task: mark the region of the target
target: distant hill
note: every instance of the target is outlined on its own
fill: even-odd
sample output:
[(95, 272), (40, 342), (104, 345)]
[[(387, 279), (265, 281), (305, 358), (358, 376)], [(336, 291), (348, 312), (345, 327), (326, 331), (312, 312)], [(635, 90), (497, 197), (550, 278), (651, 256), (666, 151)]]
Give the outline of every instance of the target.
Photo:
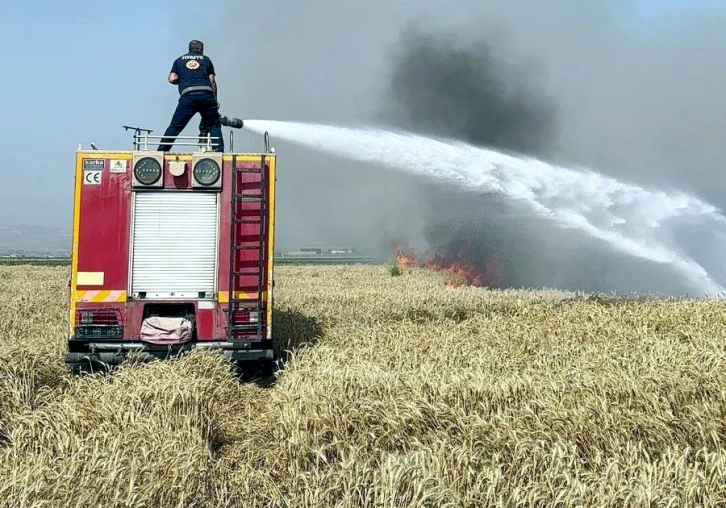
[(68, 255), (70, 251), (70, 229), (38, 226), (18, 225), (0, 225), (0, 256), (16, 255), (23, 256), (59, 256)]

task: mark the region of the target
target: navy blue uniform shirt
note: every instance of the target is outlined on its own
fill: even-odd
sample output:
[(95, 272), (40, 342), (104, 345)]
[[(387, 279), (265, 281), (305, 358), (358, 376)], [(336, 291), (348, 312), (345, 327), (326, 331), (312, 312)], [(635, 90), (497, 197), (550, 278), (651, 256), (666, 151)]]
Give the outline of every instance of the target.
[(190, 52), (177, 58), (172, 65), (171, 71), (179, 75), (178, 88), (180, 94), (187, 88), (201, 86), (211, 87), (209, 76), (215, 73), (214, 67), (210, 58), (195, 51)]

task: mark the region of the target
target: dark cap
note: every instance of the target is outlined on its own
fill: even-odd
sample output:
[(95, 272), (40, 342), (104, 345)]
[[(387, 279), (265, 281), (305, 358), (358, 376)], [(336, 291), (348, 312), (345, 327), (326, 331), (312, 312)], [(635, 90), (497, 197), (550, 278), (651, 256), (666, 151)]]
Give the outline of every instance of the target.
[(197, 40), (193, 40), (189, 42), (189, 47), (188, 47), (190, 51), (203, 51), (204, 47), (203, 43), (201, 41)]

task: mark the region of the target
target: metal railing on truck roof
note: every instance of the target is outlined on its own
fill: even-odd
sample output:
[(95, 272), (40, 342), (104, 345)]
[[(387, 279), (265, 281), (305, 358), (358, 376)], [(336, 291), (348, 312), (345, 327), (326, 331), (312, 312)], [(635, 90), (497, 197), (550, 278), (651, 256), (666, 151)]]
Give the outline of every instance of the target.
[[(193, 146), (199, 148), (200, 151), (211, 151), (214, 147), (213, 143), (222, 138), (214, 137), (209, 133), (205, 136), (175, 136), (151, 135), (153, 130), (123, 125), (124, 130), (134, 130), (134, 151), (150, 150), (149, 146), (159, 146), (163, 142), (172, 146)], [(238, 129), (242, 128), (243, 121), (235, 118), (230, 119), (226, 117), (222, 117), (222, 125)], [(265, 130), (264, 137), (264, 153), (275, 153), (275, 149), (270, 144), (269, 133)], [(230, 151), (233, 151), (233, 133), (231, 130), (229, 134), (230, 138)]]
[(152, 130), (123, 125), (124, 130), (133, 130), (134, 134), (133, 138), (135, 151), (155, 150), (161, 144), (167, 144), (171, 146), (183, 146), (196, 147), (201, 151), (211, 151), (214, 147), (214, 143), (223, 138), (218, 137), (214, 137), (209, 134), (205, 136), (175, 136), (151, 135)]

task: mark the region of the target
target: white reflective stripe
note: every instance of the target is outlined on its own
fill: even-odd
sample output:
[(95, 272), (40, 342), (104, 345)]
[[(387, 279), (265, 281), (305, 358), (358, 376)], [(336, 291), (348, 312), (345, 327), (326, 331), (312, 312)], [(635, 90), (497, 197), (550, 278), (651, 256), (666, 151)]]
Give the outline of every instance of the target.
[(184, 89), (180, 92), (180, 95), (183, 95), (189, 92), (196, 91), (208, 91), (212, 92), (214, 91), (212, 87), (208, 86), (201, 85), (199, 86), (191, 86)]
[(217, 193), (179, 191), (163, 191), (159, 192), (135, 192), (131, 272), (131, 293), (192, 293), (203, 292), (214, 293), (216, 286), (218, 219)]

